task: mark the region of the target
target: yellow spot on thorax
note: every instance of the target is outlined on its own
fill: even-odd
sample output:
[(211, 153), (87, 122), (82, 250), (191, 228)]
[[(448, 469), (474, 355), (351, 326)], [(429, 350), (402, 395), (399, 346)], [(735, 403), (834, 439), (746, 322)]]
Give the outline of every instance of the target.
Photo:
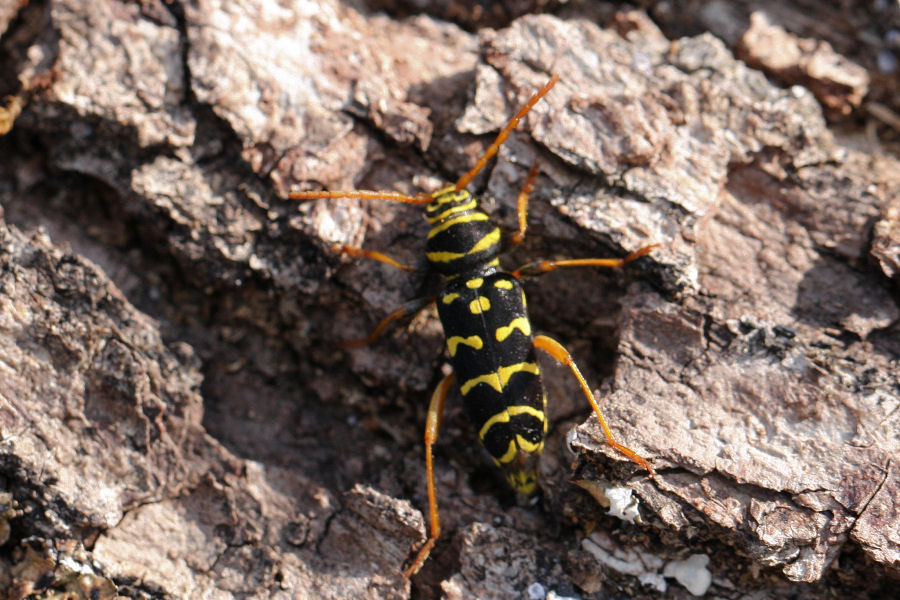
[(452, 292), (447, 294), (443, 297), (442, 302), (446, 305), (450, 304), (460, 297), (459, 293)]
[(499, 280), (494, 283), (494, 287), (501, 289), (509, 290), (513, 289), (513, 282), (508, 280)]
[(521, 331), (523, 335), (528, 336), (531, 334), (530, 324), (527, 318), (523, 317), (517, 317), (508, 324), (510, 325), (498, 327), (495, 334), (498, 341), (502, 342), (517, 329)]
[(473, 278), (473, 279), (466, 281), (466, 286), (471, 289), (476, 289), (480, 288), (483, 284), (483, 278)]
[(479, 296), (469, 304), (469, 309), (472, 314), (480, 314), (490, 309), (491, 305), (489, 299), (483, 296)]

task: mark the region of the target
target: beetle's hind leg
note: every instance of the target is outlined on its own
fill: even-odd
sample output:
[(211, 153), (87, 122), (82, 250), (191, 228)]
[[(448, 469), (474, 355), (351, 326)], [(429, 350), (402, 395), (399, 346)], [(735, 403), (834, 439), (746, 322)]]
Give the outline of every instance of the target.
[(546, 352), (563, 365), (568, 366), (575, 376), (598, 419), (607, 441), (608, 445), (646, 470), (652, 475), (656, 474), (650, 463), (632, 450), (616, 441), (596, 401), (585, 380), (569, 352), (557, 341), (547, 336), (539, 335), (534, 338), (534, 346)]
[(445, 401), (456, 375), (452, 373), (443, 378), (433, 393), (429, 406), (426, 422), (425, 434), (427, 489), (429, 505), (429, 537), (419, 550), (413, 562), (403, 573), (403, 578), (408, 579), (419, 571), (430, 554), (441, 532), (436, 495), (432, 449), (437, 440)]

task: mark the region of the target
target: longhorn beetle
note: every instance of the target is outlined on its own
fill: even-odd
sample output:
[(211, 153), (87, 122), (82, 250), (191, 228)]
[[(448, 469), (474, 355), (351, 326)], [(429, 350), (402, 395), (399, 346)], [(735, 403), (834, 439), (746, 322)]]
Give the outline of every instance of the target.
[[(527, 496), (537, 492), (538, 463), (548, 426), (546, 411), (547, 402), (534, 349), (542, 349), (573, 372), (598, 419), (609, 445), (652, 474), (656, 474), (648, 462), (630, 449), (616, 442), (588, 385), (564, 346), (544, 335), (533, 336), (526, 309), (526, 299), (518, 278), (546, 273), (561, 267), (595, 266), (616, 268), (648, 253), (655, 245), (645, 246), (622, 258), (597, 258), (539, 261), (507, 273), (500, 268), (501, 231), (466, 188), (494, 155), (520, 121), (559, 80), (556, 74), (514, 115), (471, 169), (455, 183), (429, 193), (422, 192), (412, 195), (382, 191), (291, 191), (291, 199), (381, 199), (425, 206), (425, 217), (430, 226), (426, 244), (427, 266), (443, 276), (443, 288), (437, 296), (412, 300), (387, 316), (366, 339), (345, 343), (345, 347), (374, 343), (389, 324), (436, 302), (453, 370), (438, 385), (430, 401), (425, 432), (425, 453), (430, 520), (429, 537), (403, 575), (407, 578), (418, 572), (430, 553), (440, 533), (432, 453), (438, 434), (444, 403), (452, 384), (457, 381), (468, 415), (479, 432), (479, 439), (514, 490)], [(534, 164), (517, 199), (518, 230), (510, 237), (513, 245), (523, 241), (527, 225), (527, 201), (539, 171)], [(351, 256), (373, 259), (407, 271), (415, 270), (380, 252), (334, 243), (333, 251)]]

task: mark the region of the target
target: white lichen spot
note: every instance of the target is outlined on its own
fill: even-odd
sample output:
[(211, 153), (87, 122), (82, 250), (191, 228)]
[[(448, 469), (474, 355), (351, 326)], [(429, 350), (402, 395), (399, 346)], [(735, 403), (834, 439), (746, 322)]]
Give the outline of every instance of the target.
[(603, 481), (585, 480), (574, 481), (574, 483), (589, 493), (602, 506), (609, 509), (608, 514), (630, 523), (642, 523), (639, 511), (639, 501), (634, 495), (632, 490), (626, 487), (612, 485)]
[(632, 490), (624, 487), (611, 487), (606, 490), (606, 495), (609, 500), (610, 505), (608, 514), (633, 524), (640, 516), (638, 508), (639, 502), (633, 494)]
[(535, 582), (527, 587), (526, 593), (529, 600), (545, 600), (547, 596), (546, 590), (543, 585), (538, 582)]
[(581, 600), (576, 596), (562, 596), (551, 590), (547, 596), (547, 600)]
[(603, 548), (600, 544), (608, 544), (612, 542), (596, 533), (582, 541), (582, 547), (608, 568), (635, 577), (644, 585), (652, 588), (661, 593), (666, 592), (667, 584), (663, 575), (658, 572), (663, 564), (663, 560), (654, 554), (644, 552), (614, 548), (610, 550)]
[(662, 558), (655, 554), (638, 550), (637, 552), (645, 566), (653, 571), (657, 571), (663, 568), (665, 562)]
[(261, 271), (265, 268), (266, 264), (257, 254), (254, 253), (249, 256), (248, 261), (248, 265), (251, 270), (257, 271)]
[(663, 575), (655, 573), (648, 572), (638, 575), (639, 582), (644, 586), (652, 588), (661, 593), (665, 592), (667, 588), (667, 584)]
[(588, 552), (601, 563), (614, 570), (621, 573), (638, 576), (646, 572), (645, 566), (638, 555), (634, 552), (617, 549), (612, 553), (601, 547), (592, 537), (582, 539), (582, 548)]
[(72, 557), (63, 555), (59, 557), (58, 563), (64, 572), (73, 573), (85, 574), (89, 575), (93, 574), (93, 570), (91, 566), (77, 561)]
[(663, 576), (674, 578), (694, 596), (702, 596), (707, 592), (711, 584), (712, 578), (710, 571), (706, 568), (710, 560), (707, 554), (694, 554), (683, 561), (673, 561), (667, 564), (663, 572)]
[(702, 596), (709, 590), (712, 580), (711, 572), (706, 568), (710, 561), (707, 554), (695, 554), (682, 561), (671, 561), (664, 565), (664, 560), (655, 554), (643, 551), (619, 548), (611, 539), (597, 532), (582, 541), (582, 548), (589, 553), (603, 565), (620, 573), (636, 577), (643, 585), (651, 587), (660, 592), (665, 592), (667, 587), (665, 578), (673, 578), (695, 596)]

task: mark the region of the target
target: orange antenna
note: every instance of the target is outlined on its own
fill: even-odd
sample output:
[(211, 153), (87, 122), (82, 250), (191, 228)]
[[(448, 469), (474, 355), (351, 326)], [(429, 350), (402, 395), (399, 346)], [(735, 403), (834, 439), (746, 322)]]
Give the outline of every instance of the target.
[(421, 192), (411, 196), (397, 192), (382, 191), (354, 190), (352, 191), (295, 191), (289, 192), (288, 197), (291, 199), (310, 200), (319, 199), (336, 199), (341, 198), (364, 199), (381, 199), (412, 204), (423, 205), (428, 204), (433, 199), (431, 195), (427, 193)]
[(549, 81), (529, 99), (527, 103), (517, 112), (498, 135), (494, 142), (489, 146), (471, 170), (460, 177), (455, 186), (455, 191), (459, 191), (466, 187), (474, 178), (491, 158), (497, 153), (500, 147), (506, 140), (509, 136), (512, 130), (518, 125), (520, 121), (534, 106), (557, 82), (559, 78), (558, 74), (553, 74)]

